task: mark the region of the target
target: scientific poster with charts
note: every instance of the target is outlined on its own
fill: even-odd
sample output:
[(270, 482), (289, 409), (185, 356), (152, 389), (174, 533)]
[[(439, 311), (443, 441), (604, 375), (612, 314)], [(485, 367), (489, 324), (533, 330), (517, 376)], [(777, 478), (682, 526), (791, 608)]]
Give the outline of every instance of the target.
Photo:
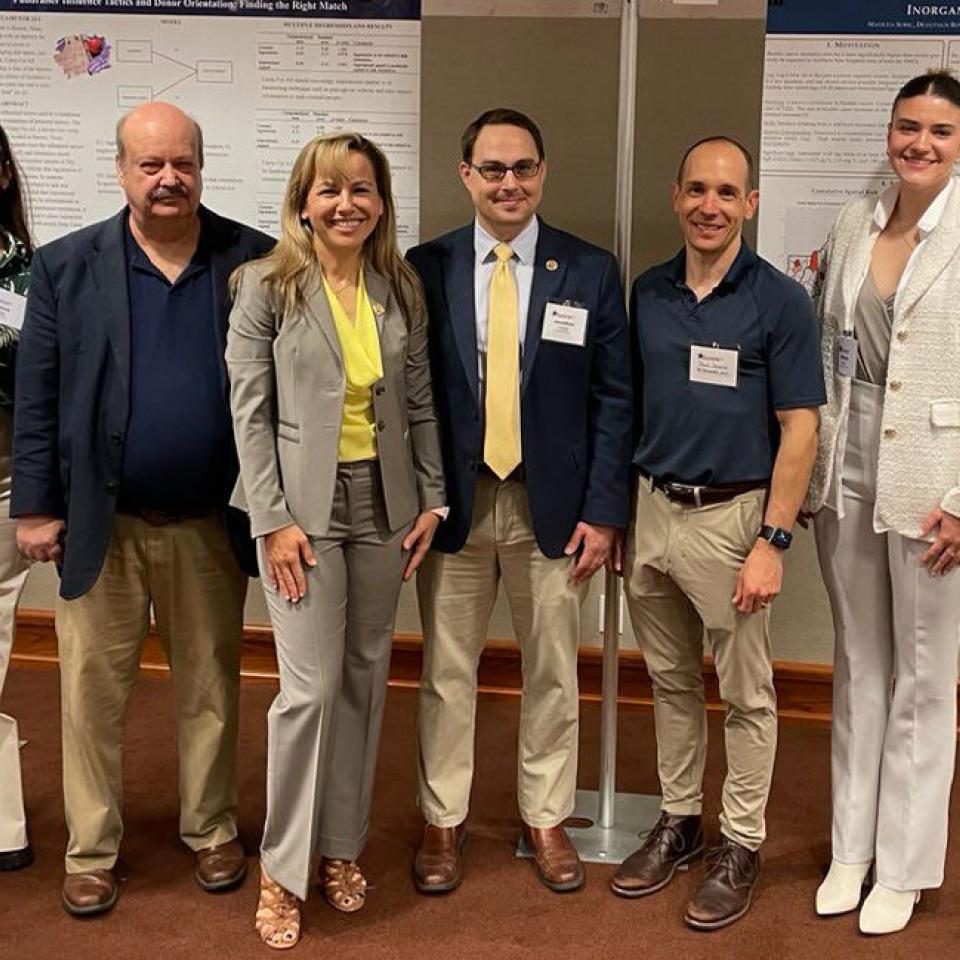
[(35, 236), (42, 243), (117, 212), (124, 202), (115, 174), (115, 123), (125, 111), (151, 100), (166, 100), (184, 109), (202, 125), (205, 140), (204, 203), (216, 211), (276, 235), (283, 190), (298, 149), (315, 134), (355, 129), (385, 149), (392, 166), (402, 247), (418, 241), (419, 198), (420, 0), (0, 0), (0, 23), (6, 50), (0, 82), (0, 118), (28, 181)]
[(894, 179), (885, 157), (885, 137), (894, 95), (907, 80), (930, 69), (948, 67), (960, 74), (960, 3), (910, 3), (903, 0), (771, 0), (768, 7), (761, 138), (758, 249), (763, 256), (810, 288), (817, 270), (818, 253), (842, 205), (855, 196), (878, 193)]

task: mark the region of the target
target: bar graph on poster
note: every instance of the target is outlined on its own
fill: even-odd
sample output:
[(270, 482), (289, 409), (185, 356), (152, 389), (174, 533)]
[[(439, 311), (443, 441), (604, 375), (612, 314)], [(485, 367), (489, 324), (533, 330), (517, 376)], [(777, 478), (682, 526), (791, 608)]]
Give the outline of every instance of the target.
[(780, 0), (768, 7), (761, 138), (758, 247), (760, 254), (811, 289), (817, 272), (819, 252), (842, 205), (858, 195), (876, 194), (894, 180), (885, 156), (886, 129), (896, 91), (910, 78), (934, 68), (960, 69), (960, 5), (904, 3), (900, 0), (879, 0), (838, 3), (833, 0)]
[(0, 118), (27, 179), (36, 237), (41, 243), (117, 212), (124, 201), (115, 176), (115, 124), (126, 111), (150, 100), (166, 100), (189, 112), (204, 128), (204, 203), (216, 211), (277, 234), (281, 195), (297, 152), (306, 141), (320, 133), (354, 129), (378, 143), (389, 155), (394, 179), (401, 244), (405, 248), (419, 239), (420, 0), (0, 0), (0, 26), (7, 41), (0, 87)]

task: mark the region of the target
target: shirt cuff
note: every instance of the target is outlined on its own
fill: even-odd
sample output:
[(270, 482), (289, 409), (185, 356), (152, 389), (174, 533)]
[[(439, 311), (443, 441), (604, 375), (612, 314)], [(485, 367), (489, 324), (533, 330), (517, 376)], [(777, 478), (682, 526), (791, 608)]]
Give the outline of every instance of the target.
[(449, 517), (450, 510), (450, 506), (444, 506), (440, 507), (432, 508), (431, 512), (438, 516), (442, 522)]

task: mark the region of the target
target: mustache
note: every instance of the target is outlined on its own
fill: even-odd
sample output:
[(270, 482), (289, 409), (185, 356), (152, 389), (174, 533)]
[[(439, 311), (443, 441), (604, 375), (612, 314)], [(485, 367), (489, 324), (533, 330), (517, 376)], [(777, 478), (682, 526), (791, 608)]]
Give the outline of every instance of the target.
[(175, 197), (182, 197), (186, 198), (188, 194), (184, 186), (178, 184), (173, 186), (159, 186), (150, 192), (149, 197), (150, 201), (157, 201)]

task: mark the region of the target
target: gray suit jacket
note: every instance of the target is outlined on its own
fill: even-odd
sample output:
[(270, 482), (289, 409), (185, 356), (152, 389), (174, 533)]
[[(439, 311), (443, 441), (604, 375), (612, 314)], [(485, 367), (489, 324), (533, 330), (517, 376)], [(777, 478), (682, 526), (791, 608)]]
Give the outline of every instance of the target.
[[(226, 358), (231, 384), (231, 407), (241, 471), (231, 504), (250, 513), (252, 535), (261, 536), (295, 522), (309, 535), (319, 537), (327, 534), (332, 508), (346, 380), (338, 337), (318, 267), (308, 279), (303, 306), (288, 315), (261, 282), (266, 270), (261, 262), (245, 266), (229, 319)], [(405, 317), (387, 279), (366, 267), (364, 281), (377, 318), (384, 375), (373, 387), (378, 456), (390, 529), (395, 531), (410, 522), (420, 511), (444, 505), (445, 497), (439, 435), (431, 387), (425, 314)]]

